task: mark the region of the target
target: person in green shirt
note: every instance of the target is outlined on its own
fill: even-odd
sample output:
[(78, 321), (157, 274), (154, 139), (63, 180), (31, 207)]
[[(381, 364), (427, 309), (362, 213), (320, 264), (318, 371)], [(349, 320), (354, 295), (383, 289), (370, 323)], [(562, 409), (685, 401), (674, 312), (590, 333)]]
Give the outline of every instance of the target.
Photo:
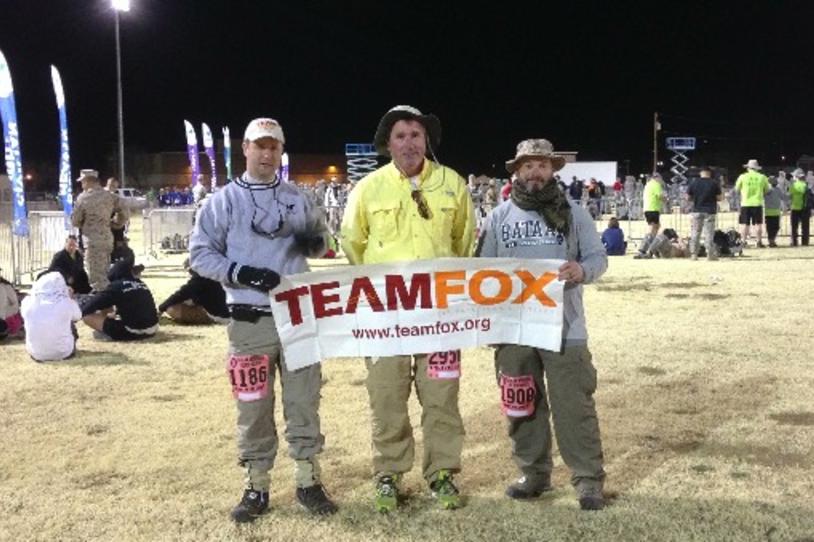
[(768, 243), (768, 247), (777, 247), (776, 241), (776, 237), (779, 231), (782, 212), (782, 192), (780, 187), (778, 178), (770, 176), (769, 181), (772, 188), (765, 196), (764, 203), (764, 210)]
[(739, 218), (742, 238), (745, 246), (749, 238), (750, 225), (754, 225), (758, 248), (763, 248), (762, 238), (763, 212), (764, 196), (770, 189), (768, 178), (760, 172), (761, 167), (756, 159), (750, 159), (744, 166), (748, 170), (740, 175), (735, 184), (735, 190), (741, 194), (741, 208)]
[(805, 174), (802, 169), (798, 168), (792, 174), (794, 179), (789, 189), (790, 197), (791, 221), (791, 246), (798, 246), (798, 233), (801, 228), (802, 232), (801, 244), (804, 246), (809, 246), (810, 228), (811, 208), (806, 208), (805, 196), (808, 186), (804, 178)]
[(638, 254), (633, 258), (643, 258), (647, 253), (649, 246), (658, 234), (660, 226), (660, 213), (663, 205), (666, 200), (663, 187), (663, 181), (661, 175), (656, 172), (648, 181), (645, 186), (643, 192), (643, 208), (646, 222), (650, 227), (650, 231), (645, 236), (639, 246)]

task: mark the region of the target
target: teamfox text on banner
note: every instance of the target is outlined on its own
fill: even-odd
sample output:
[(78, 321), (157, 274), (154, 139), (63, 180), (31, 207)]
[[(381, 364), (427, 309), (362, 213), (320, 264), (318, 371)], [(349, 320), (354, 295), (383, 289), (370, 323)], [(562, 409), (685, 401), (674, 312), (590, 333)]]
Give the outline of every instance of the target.
[(519, 344), (559, 351), (562, 342), (563, 284), (557, 278), (561, 260), (545, 260), (490, 258), (444, 258), (409, 262), (344, 267), (284, 277), (280, 285), (270, 294), (272, 311), (283, 348), (288, 369), (293, 370), (319, 362), (328, 357), (382, 356), (439, 352), (499, 343)]

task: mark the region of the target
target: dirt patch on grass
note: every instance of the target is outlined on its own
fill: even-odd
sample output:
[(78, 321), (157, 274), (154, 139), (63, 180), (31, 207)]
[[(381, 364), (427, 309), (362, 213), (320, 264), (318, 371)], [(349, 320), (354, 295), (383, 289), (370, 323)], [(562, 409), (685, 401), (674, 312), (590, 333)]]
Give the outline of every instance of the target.
[[(707, 455), (722, 455), (733, 450), (722, 447), (707, 450), (706, 437), (716, 428), (731, 419), (752, 416), (756, 410), (773, 401), (776, 378), (769, 376), (754, 376), (718, 386), (700, 374), (678, 379), (643, 384), (635, 388), (608, 389), (597, 403), (609, 475), (608, 488), (622, 492), (634, 486), (662, 464), (678, 456), (703, 452)], [(776, 453), (771, 460), (767, 453), (757, 449), (752, 451), (753, 462), (783, 462), (790, 464), (801, 459), (795, 456), (780, 457)], [(602, 416), (606, 404), (616, 404), (622, 402), (628, 412), (637, 412), (636, 416)], [(742, 400), (744, 388), (752, 390), (752, 400), (747, 403)], [(614, 462), (617, 457), (624, 457), (624, 461)]]
[(747, 443), (725, 444), (712, 443), (704, 445), (701, 451), (702, 455), (720, 457), (730, 460), (736, 460), (767, 467), (794, 467), (809, 468), (814, 462), (808, 454), (785, 452), (778, 448), (767, 446), (760, 446)]
[(707, 300), (718, 300), (725, 299), (731, 297), (729, 294), (719, 294), (708, 293), (704, 294), (697, 294), (693, 297), (700, 299)]
[(689, 294), (666, 294), (665, 297), (668, 298), (674, 298), (681, 299), (690, 298)]
[(650, 376), (658, 376), (665, 375), (667, 372), (664, 370), (659, 368), (646, 366), (641, 366), (636, 369), (639, 373)]
[(126, 475), (113, 471), (99, 471), (74, 478), (75, 485), (81, 489), (92, 489), (107, 486), (117, 481), (126, 479)]
[(814, 426), (814, 412), (809, 412), (803, 411), (801, 412), (785, 412), (769, 415), (770, 418), (782, 425), (803, 426)]

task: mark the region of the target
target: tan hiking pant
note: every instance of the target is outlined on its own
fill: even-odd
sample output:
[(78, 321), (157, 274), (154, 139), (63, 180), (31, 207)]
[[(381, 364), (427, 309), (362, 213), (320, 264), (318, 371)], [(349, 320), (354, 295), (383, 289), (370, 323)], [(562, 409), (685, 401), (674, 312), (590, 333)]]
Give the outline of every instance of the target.
[(533, 414), (522, 417), (508, 417), (508, 432), (513, 444), (512, 456), (522, 473), (529, 477), (549, 476), (552, 471), (550, 414), (553, 419), (558, 446), (564, 462), (572, 471), (572, 485), (601, 489), (605, 474), (603, 468), (603, 454), (593, 393), (596, 389), (596, 373), (588, 346), (566, 346), (562, 352), (552, 352), (519, 345), (502, 345), (496, 350), (495, 361), (499, 382), (501, 374), (513, 377), (532, 376), (537, 389)]
[(237, 420), (239, 464), (247, 469), (247, 486), (259, 491), (268, 491), (270, 481), (269, 472), (273, 466), (278, 446), (278, 440), (274, 418), (274, 384), (275, 374), (278, 370), (281, 379), (283, 415), (286, 424), (285, 437), (289, 446), (289, 456), (295, 459), (295, 481), (298, 487), (307, 487), (319, 482), (319, 467), (315, 457), (323, 450), (324, 437), (320, 432), (319, 408), (321, 380), (321, 366), (316, 364), (291, 372), (287, 370), (283, 361), (282, 349), (273, 319), (270, 315), (260, 317), (255, 323), (231, 320), (227, 327), (229, 342), (229, 354), (256, 354), (269, 356), (268, 395), (264, 398), (252, 401), (236, 400), (238, 416)]
[(461, 453), (465, 431), (458, 406), (459, 378), (449, 379), (431, 378), (428, 373), (428, 357), (424, 355), (366, 358), (368, 373), (366, 382), (372, 414), (372, 436), (374, 469), (377, 475), (405, 473), (412, 469), (414, 458), (414, 441), (407, 403), (414, 382), (418, 398), (422, 408), (421, 423), (424, 439), (422, 470), (425, 479), (432, 482), (441, 468), (457, 473), (461, 467)]

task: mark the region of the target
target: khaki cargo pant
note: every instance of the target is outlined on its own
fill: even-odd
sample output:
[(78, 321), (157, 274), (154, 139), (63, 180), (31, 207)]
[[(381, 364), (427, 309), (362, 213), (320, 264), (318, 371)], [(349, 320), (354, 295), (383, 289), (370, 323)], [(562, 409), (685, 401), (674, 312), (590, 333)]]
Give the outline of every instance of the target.
[(373, 462), (376, 475), (406, 473), (413, 467), (415, 444), (407, 404), (413, 382), (422, 408), (421, 423), (424, 439), (422, 470), (425, 479), (433, 481), (438, 471), (444, 468), (453, 472), (460, 471), (463, 440), (465, 432), (458, 406), (459, 379), (436, 379), (428, 377), (428, 360), (427, 355), (366, 358), (368, 374), (366, 383), (371, 407), (372, 421)]
[(96, 291), (104, 290), (109, 284), (107, 274), (110, 267), (110, 257), (113, 247), (113, 238), (108, 230), (106, 235), (84, 235), (83, 244), (86, 250), (85, 257), (85, 263), (87, 270), (90, 286)]
[(532, 375), (538, 391), (535, 397), (535, 411), (531, 416), (516, 418), (508, 417), (508, 432), (513, 444), (513, 459), (524, 475), (531, 477), (549, 476), (552, 471), (550, 413), (553, 418), (555, 432), (561, 456), (566, 465), (572, 470), (572, 485), (601, 489), (605, 475), (603, 468), (603, 454), (593, 393), (596, 389), (596, 372), (588, 346), (566, 346), (562, 352), (552, 352), (519, 345), (501, 345), (496, 351), (495, 362), (498, 375), (517, 376)]
[(289, 456), (295, 460), (295, 481), (298, 487), (307, 487), (319, 482), (319, 467), (315, 457), (323, 450), (324, 438), (320, 431), (319, 409), (321, 381), (321, 366), (316, 364), (291, 372), (287, 370), (283, 361), (282, 349), (272, 316), (262, 316), (255, 323), (231, 320), (227, 327), (229, 342), (229, 354), (264, 354), (269, 356), (269, 393), (265, 398), (251, 402), (237, 401), (237, 416), (239, 464), (247, 469), (246, 486), (259, 491), (268, 491), (270, 481), (269, 472), (273, 466), (278, 447), (278, 440), (274, 418), (274, 380), (277, 369), (281, 375), (283, 415), (286, 424), (285, 437), (289, 447)]

